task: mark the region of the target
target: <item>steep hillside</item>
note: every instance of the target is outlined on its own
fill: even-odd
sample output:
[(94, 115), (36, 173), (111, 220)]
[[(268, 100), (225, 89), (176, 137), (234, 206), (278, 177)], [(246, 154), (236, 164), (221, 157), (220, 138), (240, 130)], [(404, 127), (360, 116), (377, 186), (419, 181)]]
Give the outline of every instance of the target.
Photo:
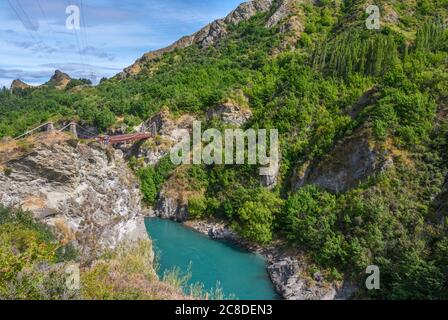
[[(256, 0), (241, 6), (224, 19), (218, 20), (167, 48), (147, 54), (117, 77), (104, 81), (98, 86), (75, 91), (34, 88), (0, 93), (0, 136), (16, 136), (29, 127), (50, 117), (61, 119), (80, 119), (104, 132), (118, 126), (129, 131), (143, 123), (155, 128), (157, 137), (147, 143), (125, 150), (131, 166), (140, 180), (147, 205), (155, 205), (161, 215), (173, 215), (178, 219), (207, 219), (223, 221), (227, 227), (248, 241), (265, 246), (274, 242), (303, 252), (310, 267), (285, 277), (294, 281), (318, 274), (312, 282), (349, 280), (359, 287), (357, 297), (391, 299), (447, 298), (448, 294), (446, 184), (448, 176), (448, 106), (448, 35), (447, 31), (448, 5), (446, 0), (375, 1), (380, 8), (380, 30), (371, 30), (366, 27), (368, 1), (282, 1)], [(176, 127), (188, 127), (192, 119), (204, 120), (204, 127), (278, 128), (281, 142), (281, 168), (276, 176), (260, 179), (257, 166), (190, 166), (175, 168), (166, 157)], [(365, 272), (368, 265), (379, 265), (381, 272), (381, 291), (364, 290)]]

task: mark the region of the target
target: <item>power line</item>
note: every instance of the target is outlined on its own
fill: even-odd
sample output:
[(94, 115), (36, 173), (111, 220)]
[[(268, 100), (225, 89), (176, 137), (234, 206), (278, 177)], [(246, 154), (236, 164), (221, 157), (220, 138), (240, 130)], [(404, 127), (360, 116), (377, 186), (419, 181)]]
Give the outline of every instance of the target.
[(80, 1), (81, 13), (81, 17), (83, 29), (82, 27), (81, 32), (84, 38), (84, 42), (86, 48), (88, 44), (87, 37), (86, 32), (87, 34), (87, 26), (85, 21), (84, 6), (83, 0), (78, 0)]
[(83, 57), (88, 60), (87, 50), (87, 46), (86, 35), (85, 36), (86, 31), (85, 29), (86, 27), (84, 17), (84, 6), (82, 0), (78, 0), (78, 2), (80, 10), (80, 20), (81, 18), (80, 25), (81, 25), (80, 32), (80, 41), (83, 48)]
[(37, 40), (36, 39), (32, 33), (30, 32), (26, 26), (26, 24), (16, 9), (13, 5), (10, 0), (8, 0), (8, 2), (11, 8), (14, 12), (18, 18), (22, 23), (23, 27), (24, 25), (25, 30), (36, 44), (38, 44), (39, 41)]
[(48, 18), (45, 12), (45, 11), (42, 6), (40, 0), (37, 0), (37, 3), (42, 14), (43, 15), (46, 22), (46, 23), (50, 29), (52, 33), (53, 32), (54, 32), (52, 27), (49, 22)]
[[(29, 26), (34, 26), (25, 10), (23, 8), (19, 0), (16, 0), (16, 2), (20, 9), (24, 15), (29, 24)], [(36, 35), (38, 37), (40, 42), (44, 44), (46, 44), (45, 43), (35, 29)], [(22, 22), (23, 24), (23, 19)], [(26, 29), (26, 26), (25, 27)]]
[[(82, 24), (83, 26), (81, 30), (81, 34), (83, 35), (84, 40), (85, 56), (87, 58), (87, 62), (89, 63), (90, 66), (90, 60), (89, 55), (87, 51), (88, 45), (87, 31), (86, 16), (86, 12), (84, 2), (83, 0), (78, 0), (80, 1), (81, 11), (81, 16)], [(94, 81), (94, 74), (91, 69), (90, 72), (90, 80), (93, 81)]]

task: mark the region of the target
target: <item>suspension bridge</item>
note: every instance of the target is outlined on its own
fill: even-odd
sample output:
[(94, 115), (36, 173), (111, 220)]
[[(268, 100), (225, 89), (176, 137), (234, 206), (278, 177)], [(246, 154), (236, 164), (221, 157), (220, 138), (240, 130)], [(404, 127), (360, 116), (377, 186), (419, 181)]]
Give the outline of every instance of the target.
[(79, 138), (89, 140), (95, 140), (102, 144), (106, 144), (115, 145), (125, 143), (133, 143), (149, 139), (149, 138), (153, 137), (153, 134), (146, 132), (142, 132), (129, 134), (107, 135), (102, 135), (95, 133), (88, 129), (87, 129), (75, 122), (71, 122), (60, 129), (56, 129), (53, 122), (46, 122), (32, 129), (27, 131), (21, 135), (15, 138), (14, 140), (19, 140), (24, 138), (30, 135), (35, 132), (41, 131), (50, 132), (58, 132), (69, 131), (75, 138)]

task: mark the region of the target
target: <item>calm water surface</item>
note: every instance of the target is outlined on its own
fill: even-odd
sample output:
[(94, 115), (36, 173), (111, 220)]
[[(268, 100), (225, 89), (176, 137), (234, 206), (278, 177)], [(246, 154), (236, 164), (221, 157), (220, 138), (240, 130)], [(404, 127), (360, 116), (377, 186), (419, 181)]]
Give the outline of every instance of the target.
[(266, 270), (266, 263), (263, 257), (242, 250), (226, 242), (212, 240), (205, 236), (180, 224), (171, 221), (155, 218), (146, 220), (146, 227), (154, 243), (155, 250), (158, 257), (159, 273), (161, 278), (166, 271), (178, 267), (184, 272), (191, 272), (190, 284), (202, 283), (206, 291), (213, 290), (218, 284), (227, 297), (232, 296), (242, 300), (252, 300), (256, 299), (265, 300), (279, 299), (273, 287)]

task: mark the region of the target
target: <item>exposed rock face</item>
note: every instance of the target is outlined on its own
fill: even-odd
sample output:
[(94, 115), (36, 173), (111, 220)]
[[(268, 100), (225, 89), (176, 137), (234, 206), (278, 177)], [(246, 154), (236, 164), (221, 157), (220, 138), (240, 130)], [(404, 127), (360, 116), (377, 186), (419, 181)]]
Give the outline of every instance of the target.
[(240, 127), (246, 123), (252, 116), (252, 112), (247, 108), (242, 107), (230, 102), (226, 102), (208, 110), (207, 114), (207, 118), (209, 121), (215, 118), (222, 120), (224, 123), (229, 124)]
[(179, 222), (183, 222), (187, 220), (188, 216), (188, 208), (187, 204), (180, 202), (176, 197), (172, 197), (166, 194), (166, 191), (162, 191), (159, 196), (159, 198), (155, 206), (155, 212), (158, 217), (165, 219), (173, 220)]
[(193, 117), (187, 114), (182, 116), (178, 119), (173, 119), (166, 108), (147, 121), (139, 126), (136, 130), (143, 132), (149, 132), (153, 134), (154, 138), (150, 139), (136, 150), (132, 150), (124, 151), (143, 159), (146, 165), (155, 165), (163, 158), (168, 155), (172, 147), (181, 141), (183, 137), (180, 130), (187, 130), (191, 131), (194, 119)]
[(271, 28), (272, 27), (276, 25), (282, 20), (289, 16), (293, 11), (293, 6), (304, 2), (303, 0), (279, 0), (278, 2), (278, 6), (274, 13), (272, 14), (267, 23), (267, 27)]
[(92, 258), (107, 248), (114, 248), (121, 240), (142, 238), (146, 236), (141, 209), (141, 197), (138, 183), (129, 171), (125, 163), (115, 151), (94, 143), (84, 145), (69, 141), (56, 143), (46, 142), (36, 145), (30, 152), (15, 159), (9, 160), (3, 165), (8, 168), (8, 175), (0, 170), (0, 202), (6, 206), (21, 207), (32, 212), (36, 218), (52, 226), (63, 241), (72, 242), (78, 247), (82, 257)]
[(16, 89), (25, 89), (33, 87), (25, 83), (19, 79), (17, 79), (12, 82), (10, 89), (12, 91)]
[(154, 214), (162, 218), (173, 220), (179, 222), (183, 222), (187, 220), (189, 216), (189, 200), (195, 197), (199, 197), (204, 195), (205, 191), (206, 190), (197, 188), (194, 183), (188, 175), (188, 171), (191, 165), (181, 165), (176, 168), (164, 185), (158, 197), (158, 200), (154, 208)]
[(258, 13), (270, 11), (272, 4), (276, 1), (272, 0), (254, 0), (252, 1), (248, 1), (239, 5), (236, 9), (229, 14), (224, 20), (228, 24), (236, 24), (242, 21), (248, 20), (252, 17)]
[(285, 254), (274, 253), (268, 257), (268, 271), (275, 288), (286, 300), (344, 300), (348, 299), (354, 294), (357, 289), (354, 285), (347, 282), (341, 283), (330, 283), (326, 282), (323, 276), (318, 272), (311, 277), (307, 274), (307, 266), (303, 257)]
[(260, 182), (262, 185), (263, 186), (269, 189), (272, 189), (276, 187), (278, 183), (280, 171), (280, 164), (276, 169), (273, 175), (264, 175), (260, 176)]
[(54, 87), (61, 90), (65, 89), (69, 83), (72, 79), (68, 75), (64, 73), (59, 70), (56, 70), (54, 74), (51, 78), (45, 85), (49, 86)]
[(334, 193), (343, 192), (355, 187), (370, 176), (383, 170), (393, 164), (392, 160), (388, 155), (386, 151), (380, 150), (375, 146), (370, 145), (368, 136), (364, 133), (359, 133), (340, 142), (328, 156), (319, 163), (304, 170), (293, 185), (293, 189), (296, 190), (308, 184), (313, 184)]
[(170, 117), (170, 114), (168, 109), (163, 109), (163, 110), (141, 125), (140, 130), (140, 131), (145, 132), (149, 132), (153, 134), (154, 135), (161, 134), (165, 134), (169, 132), (169, 128), (173, 126), (173, 122)]

